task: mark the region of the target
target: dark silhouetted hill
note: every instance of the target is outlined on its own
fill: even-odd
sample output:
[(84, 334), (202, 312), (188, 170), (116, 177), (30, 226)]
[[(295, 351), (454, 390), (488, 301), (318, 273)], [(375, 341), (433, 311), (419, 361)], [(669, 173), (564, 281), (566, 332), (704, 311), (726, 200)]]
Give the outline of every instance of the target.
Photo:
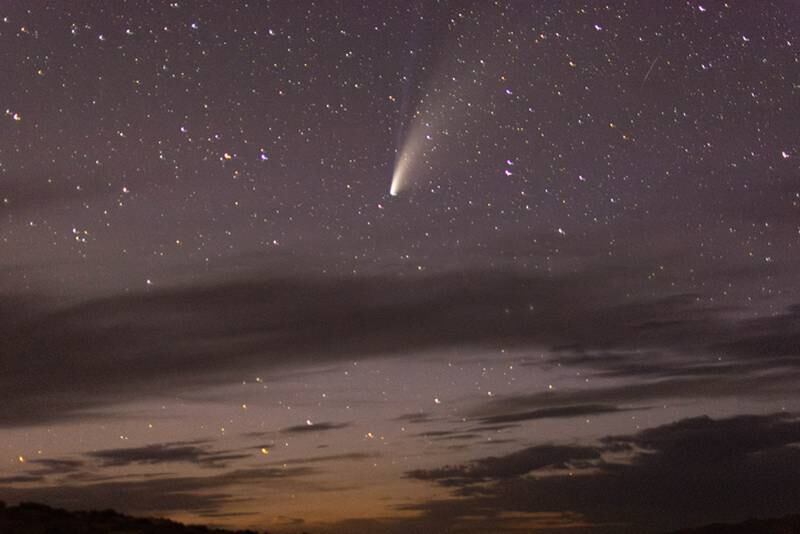
[[(14, 506), (7, 506), (0, 500), (0, 534), (259, 534), (254, 531), (235, 531), (215, 529), (202, 526), (189, 526), (165, 519), (131, 517), (111, 510), (74, 512), (50, 507), (42, 504), (24, 502)], [(670, 534), (800, 534), (800, 514), (771, 519), (752, 519), (736, 524), (717, 523), (705, 526), (674, 531)]]
[(215, 529), (199, 526), (188, 526), (168, 520), (162, 519), (136, 518), (120, 514), (111, 510), (82, 512), (72, 512), (33, 503), (21, 503), (16, 506), (7, 506), (0, 500), (0, 533), (5, 534), (257, 534), (253, 531), (231, 531)]
[(800, 534), (800, 515), (791, 515), (780, 518), (772, 519), (751, 519), (742, 523), (734, 524), (727, 524), (717, 523), (697, 528), (679, 530), (671, 534)]

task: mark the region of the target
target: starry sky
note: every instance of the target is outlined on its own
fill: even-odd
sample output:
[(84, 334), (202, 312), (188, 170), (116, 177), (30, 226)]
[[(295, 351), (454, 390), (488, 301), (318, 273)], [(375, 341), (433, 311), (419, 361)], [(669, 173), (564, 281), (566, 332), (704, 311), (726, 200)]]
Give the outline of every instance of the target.
[(73, 509), (102, 508), (226, 527), (327, 533), (486, 532), (657, 532), (710, 522), (797, 513), (800, 474), (800, 119), (800, 6), (792, 0), (726, 1), (255, 0), (103, 1), (8, 0), (0, 12), (0, 500), (35, 501)]

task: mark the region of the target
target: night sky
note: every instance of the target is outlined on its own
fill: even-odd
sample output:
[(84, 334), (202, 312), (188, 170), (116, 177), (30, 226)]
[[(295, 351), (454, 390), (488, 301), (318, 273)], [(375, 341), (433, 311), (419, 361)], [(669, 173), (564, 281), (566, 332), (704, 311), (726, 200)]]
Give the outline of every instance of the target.
[(71, 509), (105, 509), (227, 527), (331, 533), (484, 532), (658, 532), (697, 524), (800, 513), (800, 5), (795, 1), (475, 1), (395, 0), (107, 1), (7, 0), (0, 10), (0, 500), (41, 502)]

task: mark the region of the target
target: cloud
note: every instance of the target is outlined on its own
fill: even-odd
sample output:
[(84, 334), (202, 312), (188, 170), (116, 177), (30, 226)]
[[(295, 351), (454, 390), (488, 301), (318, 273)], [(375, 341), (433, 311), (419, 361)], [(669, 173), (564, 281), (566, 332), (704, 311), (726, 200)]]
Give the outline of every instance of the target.
[(321, 432), (340, 429), (349, 427), (351, 423), (342, 423), (323, 422), (319, 423), (298, 425), (285, 428), (280, 431), (284, 433), (297, 434), (316, 432)]
[(27, 488), (9, 486), (0, 488), (0, 495), (10, 503), (25, 501), (44, 502), (48, 505), (70, 509), (102, 509), (111, 508), (128, 513), (136, 513), (148, 515), (161, 515), (171, 512), (178, 512), (203, 514), (228, 511), (226, 506), (241, 500), (241, 496), (234, 490), (241, 485), (251, 486), (263, 489), (272, 481), (276, 491), (297, 490), (310, 487), (304, 479), (315, 472), (309, 467), (265, 467), (234, 470), (207, 477), (153, 477), (133, 480), (117, 477), (110, 480), (80, 484), (64, 482)]
[[(795, 393), (797, 382), (800, 378), (800, 370), (792, 368), (779, 373), (757, 374), (750, 376), (727, 375), (723, 373), (696, 378), (678, 378), (632, 383), (587, 389), (573, 389), (496, 397), (492, 402), (476, 407), (469, 415), (483, 421), (501, 418), (524, 417), (524, 414), (532, 414), (564, 411), (579, 410), (580, 406), (593, 407), (602, 411), (602, 407), (644, 403), (659, 399), (689, 398), (696, 399), (714, 399), (728, 397), (740, 397), (744, 391), (750, 398), (782, 398)], [(650, 409), (643, 405), (630, 407), (624, 410)]]
[(766, 317), (762, 317), (741, 321), (737, 326), (737, 336), (727, 340), (721, 340), (714, 345), (713, 349), (722, 352), (749, 358), (785, 358), (784, 363), (795, 363), (800, 354), (800, 304), (796, 304), (787, 308), (784, 313)]
[[(590, 371), (594, 377), (607, 378), (689, 379), (727, 376), (746, 375), (770, 369), (797, 366), (797, 357), (781, 356), (758, 356), (758, 351), (737, 349), (736, 345), (713, 345), (696, 353), (680, 354), (667, 354), (663, 352), (647, 351), (591, 351), (569, 347), (556, 350), (548, 360), (534, 359), (523, 362), (522, 366), (535, 367), (573, 367)], [(781, 338), (786, 344), (790, 342), (788, 324)], [(735, 332), (740, 342), (745, 341), (740, 337), (745, 333), (742, 328)], [(782, 323), (782, 318), (778, 316), (771, 319)], [(739, 358), (739, 354), (750, 357)]]
[(100, 461), (102, 467), (115, 467), (139, 464), (188, 463), (215, 468), (225, 467), (229, 461), (248, 458), (253, 455), (226, 451), (221, 452), (211, 450), (202, 442), (176, 442), (174, 443), (156, 444), (133, 448), (121, 448), (96, 451), (87, 453), (87, 457)]
[(44, 480), (44, 476), (30, 475), (26, 475), (17, 475), (5, 477), (0, 478), (0, 484), (14, 484), (25, 483), (38, 482)]
[(381, 455), (378, 453), (344, 453), (340, 454), (314, 457), (298, 458), (289, 459), (280, 461), (282, 465), (307, 464), (346, 461), (360, 461), (373, 460)]
[(585, 404), (583, 405), (572, 405), (538, 409), (529, 411), (506, 414), (487, 416), (480, 419), (481, 423), (488, 425), (493, 425), (505, 423), (511, 423), (544, 419), (561, 418), (582, 417), (593, 415), (599, 415), (612, 413), (623, 411), (619, 407), (600, 404)]
[[(247, 279), (221, 284), (197, 285), (133, 294), (122, 294), (75, 303), (25, 296), (0, 295), (0, 310), (9, 312), (9, 321), (0, 325), (0, 389), (8, 393), (0, 409), (0, 428), (103, 415), (99, 410), (132, 401), (178, 391), (236, 381), (248, 370), (270, 371), (329, 363), (357, 357), (397, 355), (405, 357), (447, 347), (492, 348), (561, 347), (562, 354), (609, 351), (652, 354), (647, 363), (659, 367), (660, 354), (677, 354), (696, 359), (725, 349), (735, 363), (748, 362), (762, 371), (786, 366), (798, 370), (796, 306), (784, 314), (751, 321), (732, 319), (726, 309), (701, 305), (695, 295), (619, 300), (616, 294), (625, 272), (599, 271), (536, 277), (506, 272), (441, 274), (428, 277), (294, 278)], [(696, 393), (706, 385), (683, 382), (682, 396)]]
[(23, 474), (0, 478), (0, 484), (13, 484), (45, 481), (47, 477), (52, 476), (77, 475), (83, 473), (85, 465), (84, 461), (69, 459), (31, 459), (26, 461), (27, 468)]
[(573, 512), (596, 526), (613, 525), (612, 532), (655, 532), (717, 521), (737, 521), (752, 516), (781, 516), (796, 511), (796, 495), (800, 494), (800, 419), (782, 413), (762, 416), (750, 415), (717, 420), (706, 417), (686, 419), (629, 435), (604, 437), (595, 445), (546, 445), (531, 447), (504, 456), (483, 458), (468, 464), (408, 472), (409, 477), (453, 488), (456, 499), (419, 503), (409, 508), (435, 519), (446, 512), (454, 523), (478, 513), (489, 515), (505, 512), (533, 513), (545, 511)]
[(413, 413), (403, 414), (395, 418), (396, 421), (406, 422), (416, 424), (429, 423), (434, 421), (427, 412), (415, 412)]
[(438, 431), (431, 431), (423, 432), (416, 435), (419, 437), (425, 437), (429, 438), (446, 437), (456, 435), (460, 435), (462, 431), (458, 430), (450, 431), (452, 430), (442, 430)]
[(439, 433), (433, 432), (420, 434), (419, 437), (425, 437), (433, 441), (458, 441), (473, 440), (484, 437), (480, 434), (471, 432), (443, 432)]
[(589, 460), (598, 460), (601, 455), (601, 451), (594, 447), (572, 446), (538, 445), (501, 457), (490, 457), (477, 460), (467, 465), (451, 466), (430, 470), (415, 470), (407, 473), (407, 477), (423, 480), (433, 480), (445, 485), (467, 485), (492, 480), (518, 477), (539, 469), (548, 468), (565, 468), (572, 464), (582, 465)]

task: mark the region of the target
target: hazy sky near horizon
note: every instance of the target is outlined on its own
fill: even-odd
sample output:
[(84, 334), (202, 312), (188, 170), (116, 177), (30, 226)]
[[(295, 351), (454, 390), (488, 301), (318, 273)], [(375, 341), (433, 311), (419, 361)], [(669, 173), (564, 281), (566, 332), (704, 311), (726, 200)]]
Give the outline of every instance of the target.
[(799, 512), (790, 496), (800, 494), (800, 133), (800, 8), (796, 2), (477, 1), (301, 0), (60, 2), (39, 0), (0, 5), (0, 263), (0, 501), (33, 500), (74, 509), (106, 508), (197, 523), (285, 532), (659, 532), (690, 525)]

